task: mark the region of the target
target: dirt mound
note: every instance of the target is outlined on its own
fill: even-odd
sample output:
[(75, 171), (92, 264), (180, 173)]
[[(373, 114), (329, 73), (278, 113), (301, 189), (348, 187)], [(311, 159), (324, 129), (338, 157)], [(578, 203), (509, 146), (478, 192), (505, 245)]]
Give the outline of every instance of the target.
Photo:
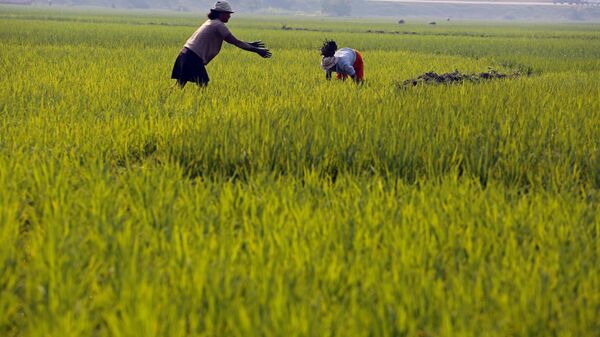
[(510, 74), (503, 74), (491, 69), (489, 72), (485, 72), (473, 74), (463, 74), (456, 70), (450, 73), (438, 74), (434, 72), (428, 72), (413, 79), (408, 79), (397, 83), (398, 87), (405, 88), (421, 85), (438, 84), (449, 84), (467, 82), (476, 82), (476, 83), (487, 80), (510, 78), (515, 78), (521, 75), (519, 72), (514, 72)]
[(330, 30), (316, 29), (312, 29), (301, 27), (294, 27), (288, 26), (285, 24), (283, 24), (281, 28), (281, 30), (292, 31), (301, 31), (320, 32), (330, 32)]

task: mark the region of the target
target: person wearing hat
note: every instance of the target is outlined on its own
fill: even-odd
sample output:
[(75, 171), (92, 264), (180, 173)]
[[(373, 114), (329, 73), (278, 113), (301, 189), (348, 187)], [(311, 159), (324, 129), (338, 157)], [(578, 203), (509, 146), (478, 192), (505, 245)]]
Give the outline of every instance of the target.
[(241, 41), (234, 37), (225, 24), (229, 21), (230, 17), (233, 12), (229, 3), (225, 0), (218, 0), (211, 9), (206, 22), (197, 29), (187, 41), (176, 59), (172, 72), (171, 78), (176, 80), (180, 87), (183, 88), (187, 82), (193, 82), (201, 86), (206, 86), (209, 81), (209, 77), (205, 67), (220, 51), (222, 46), (223, 40), (244, 50), (256, 53), (264, 58), (271, 58), (271, 52), (267, 49), (261, 41), (249, 42)]
[(349, 77), (353, 79), (354, 82), (361, 83), (364, 79), (364, 65), (361, 53), (356, 50), (349, 48), (344, 48), (338, 49), (336, 42), (332, 40), (325, 40), (321, 49), (321, 55), (323, 56), (321, 64), (322, 69), (326, 72), (326, 79), (330, 81), (332, 72), (337, 72), (337, 80), (345, 80)]

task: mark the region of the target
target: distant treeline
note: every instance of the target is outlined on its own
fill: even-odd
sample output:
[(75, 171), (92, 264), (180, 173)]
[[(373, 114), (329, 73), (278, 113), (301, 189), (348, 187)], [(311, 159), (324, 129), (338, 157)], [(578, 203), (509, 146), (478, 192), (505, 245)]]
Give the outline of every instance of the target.
[[(235, 10), (249, 12), (272, 11), (312, 12), (314, 13), (318, 12), (329, 15), (336, 16), (342, 16), (351, 15), (353, 5), (364, 2), (364, 0), (229, 0)], [(67, 5), (100, 6), (118, 8), (133, 8), (146, 9), (150, 8), (169, 9), (180, 11), (199, 11), (208, 9), (214, 2), (214, 0), (33, 0), (33, 2), (40, 4), (46, 2), (59, 5)], [(24, 1), (31, 3), (32, 0), (0, 0), (0, 2), (5, 1)]]
[[(567, 1), (580, 6), (498, 6), (482, 4), (476, 5), (411, 3), (358, 0), (229, 0), (237, 13), (254, 14), (295, 14), (299, 13), (332, 16), (392, 16), (398, 22), (413, 22), (418, 19), (432, 21), (445, 20), (497, 20), (510, 21), (515, 20), (528, 21), (600, 21), (600, 0), (539, 0), (537, 1), (563, 3)], [(216, 0), (0, 0), (0, 3), (47, 5), (88, 6), (110, 7), (120, 9), (160, 9), (184, 12), (207, 12)], [(582, 1), (586, 1), (586, 7)]]

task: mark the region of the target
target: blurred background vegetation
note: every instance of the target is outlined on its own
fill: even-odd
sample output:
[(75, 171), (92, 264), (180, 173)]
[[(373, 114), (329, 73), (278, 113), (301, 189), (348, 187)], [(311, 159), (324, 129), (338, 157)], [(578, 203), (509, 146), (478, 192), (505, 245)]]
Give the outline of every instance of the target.
[[(563, 3), (557, 6), (493, 5), (494, 0), (489, 0), (490, 4), (460, 4), (418, 3), (360, 0), (230, 0), (238, 15), (286, 15), (352, 17), (394, 17), (396, 21), (405, 20), (458, 20), (465, 19), (469, 20), (536, 21), (554, 22), (559, 21), (579, 22), (584, 21), (600, 22), (600, 0), (571, 0), (579, 2), (584, 1), (588, 5), (573, 5), (563, 4), (564, 0), (536, 0), (535, 3)], [(109, 8), (120, 10), (142, 9), (147, 10), (159, 10), (202, 13), (208, 10), (214, 1), (210, 0), (0, 0), (0, 4), (21, 4), (37, 6), (79, 6)], [(512, 0), (511, 2), (530, 2), (534, 0)]]

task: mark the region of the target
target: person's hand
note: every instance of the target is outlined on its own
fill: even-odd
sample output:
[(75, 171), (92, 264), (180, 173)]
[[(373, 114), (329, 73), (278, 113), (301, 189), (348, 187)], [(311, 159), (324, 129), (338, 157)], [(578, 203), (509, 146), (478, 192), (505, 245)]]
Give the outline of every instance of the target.
[(256, 40), (258, 41), (249, 42), (248, 44), (252, 45), (253, 47), (260, 48), (265, 48), (265, 47), (264, 43), (260, 40)]
[(261, 57), (265, 58), (269, 58), (273, 55), (272, 54), (269, 49), (263, 48), (257, 48), (257, 51), (256, 51)]

